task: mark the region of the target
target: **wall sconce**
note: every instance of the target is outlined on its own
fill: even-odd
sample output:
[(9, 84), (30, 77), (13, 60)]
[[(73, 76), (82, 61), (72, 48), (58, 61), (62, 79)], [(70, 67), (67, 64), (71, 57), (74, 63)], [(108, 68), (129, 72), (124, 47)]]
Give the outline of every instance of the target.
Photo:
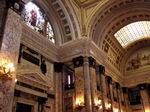
[(109, 103), (107, 104), (105, 104), (106, 109), (109, 110), (111, 108), (111, 104)]
[(13, 74), (15, 70), (14, 65), (11, 60), (7, 53), (0, 53), (0, 80), (4, 83), (8, 81), (8, 80), (12, 80), (13, 78)]
[(94, 103), (96, 104), (94, 105), (97, 110), (99, 110), (103, 108), (102, 105), (102, 100), (98, 100)]
[(15, 83), (17, 83), (17, 81), (19, 80), (15, 79)]
[(119, 109), (118, 108), (114, 108), (114, 112), (119, 112)]
[(82, 110), (85, 106), (84, 101), (82, 101), (79, 99), (77, 99), (76, 102), (75, 109), (78, 110)]

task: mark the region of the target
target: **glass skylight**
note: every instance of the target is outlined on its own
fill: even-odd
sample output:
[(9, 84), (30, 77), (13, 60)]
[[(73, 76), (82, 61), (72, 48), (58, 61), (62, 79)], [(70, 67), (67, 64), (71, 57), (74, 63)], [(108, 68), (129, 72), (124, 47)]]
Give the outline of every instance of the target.
[(136, 22), (129, 24), (126, 26), (125, 26), (118, 31), (114, 34), (115, 37), (124, 48), (133, 42), (140, 39), (145, 38), (150, 38), (150, 21), (140, 21)]

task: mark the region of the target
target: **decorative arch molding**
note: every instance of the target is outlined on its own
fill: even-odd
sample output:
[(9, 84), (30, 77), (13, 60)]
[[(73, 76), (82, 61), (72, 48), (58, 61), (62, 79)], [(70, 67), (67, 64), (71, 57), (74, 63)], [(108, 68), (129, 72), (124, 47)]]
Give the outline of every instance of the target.
[[(98, 8), (97, 7), (97, 11), (94, 15), (94, 17), (95, 19), (92, 18), (89, 24), (92, 24), (88, 26), (91, 26), (87, 29), (89, 29), (89, 34), (90, 36), (88, 37), (95, 38), (96, 34), (95, 36), (96, 33), (95, 33), (98, 28), (103, 29), (104, 26), (105, 28), (105, 23), (108, 23), (104, 21), (106, 20), (110, 20), (111, 17), (112, 19), (112, 15), (111, 15), (112, 13), (115, 17), (114, 13), (117, 14), (124, 12), (124, 11), (129, 9), (129, 7), (132, 12), (133, 9), (137, 9), (139, 8), (144, 9), (148, 9), (149, 7), (150, 1), (140, 0), (125, 0), (121, 1), (113, 0), (111, 1), (110, 1), (104, 5)], [(101, 27), (101, 28), (99, 27), (98, 27), (100, 23), (103, 23)], [(133, 5), (132, 6), (132, 7), (129, 6)]]
[(63, 2), (60, 0), (52, 0), (52, 4), (54, 8), (56, 11), (57, 15), (58, 15), (61, 22), (62, 26), (64, 30), (64, 32), (63, 43), (73, 40), (77, 39), (79, 36), (79, 30), (77, 30), (77, 25), (75, 21), (76, 21), (74, 17), (73, 19), (74, 15), (73, 11), (68, 8), (69, 6), (67, 2), (63, 1)]
[[(136, 9), (138, 10), (129, 11), (128, 13), (128, 11), (123, 14), (116, 17), (111, 21), (107, 24), (106, 25), (104, 29), (103, 29), (101, 34), (99, 34), (99, 36), (97, 40), (95, 41), (99, 43), (96, 44), (99, 45), (101, 48), (102, 46), (102, 44), (106, 37), (107, 36), (109, 36), (117, 45), (116, 47), (122, 47), (115, 38), (114, 35), (118, 30), (127, 25), (134, 22), (141, 21), (149, 21), (150, 19), (150, 13), (149, 15), (150, 10), (141, 10), (143, 11)], [(121, 48), (120, 50), (122, 50)], [(135, 13), (136, 12), (138, 13)]]
[(60, 21), (57, 15), (56, 16), (56, 12), (53, 7), (51, 3), (45, 0), (23, 0), (25, 4), (30, 3), (28, 2), (32, 2), (36, 4), (39, 8), (43, 10), (46, 15), (46, 16), (51, 24), (55, 35), (55, 44), (57, 45), (61, 45), (63, 41), (63, 37), (64, 33), (62, 32), (64, 32)]
[(125, 69), (124, 69), (129, 58), (131, 56), (137, 51), (142, 48), (146, 48), (146, 47), (150, 46), (150, 38), (145, 38), (138, 40), (131, 44), (129, 44), (131, 45), (127, 47), (127, 49), (128, 53), (127, 51), (123, 58), (121, 67), (124, 73), (125, 73)]
[[(130, 23), (138, 21), (147, 20), (147, 21), (150, 20), (150, 13), (149, 15), (150, 9), (150, 1), (140, 0), (124, 0), (120, 1), (114, 0), (112, 1), (107, 3), (107, 4), (100, 8), (100, 11), (98, 11), (93, 21), (91, 21), (91, 25), (89, 35), (90, 35), (89, 37), (93, 39), (93, 40), (105, 53), (109, 55), (109, 51), (110, 49), (110, 51), (115, 58), (117, 59), (109, 59), (109, 56), (108, 57), (108, 61), (110, 60), (111, 63), (117, 68), (122, 71), (120, 67), (120, 65), (122, 65), (122, 60), (124, 56), (124, 53), (128, 52), (124, 49), (114, 37), (114, 33), (122, 27)], [(116, 65), (116, 61), (117, 63), (119, 62), (120, 64)], [(103, 12), (102, 10), (103, 8)], [(111, 55), (110, 57), (111, 58)]]
[[(99, 16), (99, 18), (97, 22), (95, 22), (93, 27), (91, 27), (92, 29), (89, 35), (90, 35), (91, 38), (93, 38), (94, 42), (100, 42), (103, 37), (102, 34), (105, 35), (109, 33), (109, 35), (112, 31), (113, 30), (115, 32), (114, 30), (116, 30), (116, 31), (124, 25), (122, 23), (126, 22), (130, 20), (130, 21), (132, 21), (127, 23), (131, 23), (133, 21), (137, 21), (142, 18), (145, 18), (143, 19), (148, 20), (150, 18), (149, 15), (149, 10), (150, 12), (149, 8), (150, 8), (147, 4), (146, 2), (138, 2), (133, 5), (135, 6), (131, 6), (131, 4), (127, 4), (127, 6), (117, 7), (119, 8), (114, 11), (107, 11), (110, 13), (104, 16), (106, 17), (101, 16)], [(98, 45), (101, 43), (95, 43)], [(103, 19), (101, 18), (103, 17)], [(116, 25), (117, 23), (117, 27)], [(150, 2), (149, 3), (150, 5)], [(124, 18), (126, 19), (123, 19)], [(109, 30), (111, 31), (108, 31)]]
[(61, 1), (57, 0), (48, 1), (46, 0), (25, 0), (25, 4), (26, 3), (33, 1), (41, 8), (44, 10), (47, 15), (47, 16), (51, 21), (51, 23), (53, 27), (53, 29), (55, 33), (56, 41), (56, 45), (60, 45), (64, 43), (69, 41), (74, 40), (77, 38), (78, 38), (78, 34), (79, 34), (77, 30), (76, 25), (74, 21), (74, 19), (71, 14), (71, 12), (70, 14), (66, 8), (68, 6)]
[[(107, 49), (107, 45), (109, 45), (109, 49), (110, 49), (115, 52), (117, 59), (118, 57), (117, 61), (118, 60), (116, 64), (119, 63), (121, 64), (118, 65), (120, 68), (120, 65), (122, 65), (122, 60), (124, 56), (124, 52), (125, 54), (128, 50), (123, 48), (115, 38), (114, 35), (115, 32), (122, 27), (130, 23), (141, 20), (141, 21), (144, 20), (150, 20), (150, 14), (149, 16), (148, 11), (146, 11), (142, 12), (144, 11), (140, 12), (137, 14), (131, 12), (131, 15), (128, 11), (128, 13), (125, 13), (129, 15), (125, 17), (124, 15), (118, 19), (114, 18), (116, 19), (113, 19), (117, 21), (113, 23), (112, 21), (112, 24), (114, 25), (110, 25), (112, 27), (109, 27), (109, 24), (107, 27), (106, 25), (106, 29), (103, 30), (107, 32), (103, 32), (103, 35), (101, 35), (101, 40), (96, 40), (100, 42), (99, 44), (98, 42), (99, 47), (106, 53), (109, 53), (104, 51), (106, 50), (104, 49)], [(109, 58), (110, 62), (114, 64), (111, 59), (110, 60)], [(108, 27), (108, 31), (107, 29)]]

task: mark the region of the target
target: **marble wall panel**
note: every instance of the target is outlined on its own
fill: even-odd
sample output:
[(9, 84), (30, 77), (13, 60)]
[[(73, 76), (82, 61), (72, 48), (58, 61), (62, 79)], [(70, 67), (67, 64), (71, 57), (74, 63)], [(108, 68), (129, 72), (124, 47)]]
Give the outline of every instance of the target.
[[(19, 52), (20, 41), (22, 30), (22, 26), (20, 18), (21, 17), (12, 10), (10, 9), (9, 8), (8, 12), (5, 26), (4, 33), (2, 41), (1, 52), (8, 52), (11, 56), (12, 59), (13, 57), (14, 65), (17, 65), (18, 56)], [(15, 81), (15, 76), (16, 76), (14, 72), (13, 76), (13, 80), (10, 80), (4, 83), (2, 83), (1, 79), (0, 82), (0, 112), (11, 112), (12, 106), (13, 96)]]

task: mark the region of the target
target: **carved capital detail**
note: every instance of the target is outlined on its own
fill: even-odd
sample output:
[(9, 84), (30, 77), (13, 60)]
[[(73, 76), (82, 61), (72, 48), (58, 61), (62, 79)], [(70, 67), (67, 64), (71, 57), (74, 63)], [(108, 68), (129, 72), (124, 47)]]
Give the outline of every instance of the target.
[(105, 67), (103, 65), (99, 65), (99, 73), (104, 75), (105, 73)]
[(63, 68), (63, 63), (61, 63), (55, 62), (54, 65), (54, 71), (57, 72), (62, 72)]
[(96, 62), (94, 58), (90, 57), (87, 59), (89, 59), (89, 63), (90, 67), (91, 67), (95, 68), (96, 64)]
[(78, 67), (83, 66), (83, 57), (81, 56), (73, 59), (73, 63), (75, 68)]
[(138, 85), (138, 86), (140, 90), (145, 90), (147, 88), (147, 84), (145, 83), (141, 84)]

